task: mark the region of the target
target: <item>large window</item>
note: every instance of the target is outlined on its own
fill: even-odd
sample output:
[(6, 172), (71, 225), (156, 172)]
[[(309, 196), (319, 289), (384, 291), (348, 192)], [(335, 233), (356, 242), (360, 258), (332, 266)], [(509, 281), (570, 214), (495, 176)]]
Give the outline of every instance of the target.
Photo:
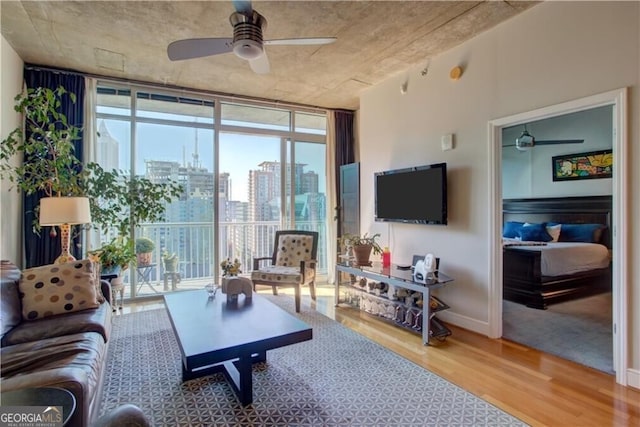
[(181, 182), (183, 189), (181, 196), (167, 204), (165, 218), (159, 223), (141, 225), (133, 237), (146, 236), (156, 243), (151, 265), (132, 268), (126, 277), (128, 297), (161, 293), (173, 289), (172, 276), (168, 278), (162, 262), (162, 253), (175, 253), (178, 259), (179, 289), (196, 288), (217, 280), (219, 263), (225, 258), (238, 258), (246, 275), (250, 272), (252, 257), (271, 255), (274, 232), (285, 227), (320, 231), (319, 259), (320, 271), (326, 270), (325, 228), (326, 213), (325, 152), (326, 112), (318, 110), (289, 109), (267, 105), (233, 102), (212, 96), (165, 93), (144, 87), (124, 86), (111, 82), (100, 82), (98, 92), (97, 120), (100, 133), (96, 150), (97, 162), (110, 169), (114, 168), (161, 183), (169, 179)]

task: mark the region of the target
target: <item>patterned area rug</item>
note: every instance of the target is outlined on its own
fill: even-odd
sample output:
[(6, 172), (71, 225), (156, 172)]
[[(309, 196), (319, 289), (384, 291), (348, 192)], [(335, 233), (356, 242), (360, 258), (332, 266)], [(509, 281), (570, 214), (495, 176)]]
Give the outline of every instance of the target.
[[(497, 408), (315, 311), (304, 303), (299, 317), (313, 327), (313, 340), (269, 351), (265, 362), (253, 366), (254, 403), (246, 407), (241, 406), (222, 375), (218, 374), (182, 383), (179, 351), (166, 311), (162, 309), (124, 315), (115, 318), (109, 350), (101, 414), (124, 403), (135, 403), (151, 418), (155, 426), (434, 426), (512, 426), (525, 424)], [(283, 295), (279, 296), (263, 295), (282, 308), (293, 313), (293, 298)], [(206, 325), (193, 325), (205, 334)]]

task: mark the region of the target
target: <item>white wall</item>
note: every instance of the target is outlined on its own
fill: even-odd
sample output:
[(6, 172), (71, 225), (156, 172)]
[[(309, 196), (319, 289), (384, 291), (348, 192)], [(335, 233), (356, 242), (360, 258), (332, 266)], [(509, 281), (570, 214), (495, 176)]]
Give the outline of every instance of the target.
[[(13, 110), (15, 104), (14, 97), (21, 92), (23, 77), (23, 62), (5, 39), (1, 36), (0, 47), (0, 64), (2, 71), (0, 75), (0, 140), (4, 140), (9, 133), (21, 125), (21, 116)], [(0, 214), (0, 259), (6, 259), (10, 260), (20, 267), (22, 266), (22, 244), (20, 231), (22, 227), (21, 213), (21, 198), (15, 189), (9, 191), (9, 182), (1, 181), (0, 186), (0, 199), (1, 203)], [(16, 164), (22, 159), (15, 159)]]
[(525, 198), (596, 195), (612, 195), (612, 178), (607, 178), (572, 181), (553, 181), (552, 156), (598, 151), (612, 148), (613, 117), (611, 105), (583, 111), (538, 121), (526, 124), (528, 131), (538, 140), (555, 140), (578, 139), (585, 140), (580, 144), (538, 145), (527, 151), (519, 151), (513, 145), (522, 132), (524, 126), (519, 126), (503, 129), (502, 135), (503, 143), (502, 156), (502, 198)]
[[(451, 322), (488, 335), (489, 247), (489, 145), (487, 127), (490, 120), (624, 87), (629, 87), (629, 165), (640, 164), (639, 136), (640, 76), (640, 2), (544, 2), (487, 32), (431, 60), (427, 76), (421, 76), (420, 67), (392, 78), (363, 92), (360, 103), (361, 231), (380, 232), (389, 240), (394, 262), (408, 262), (412, 254), (432, 251), (441, 258), (442, 270), (455, 278), (455, 282), (438, 293), (452, 308), (441, 315)], [(382, 170), (435, 162), (447, 162), (449, 171), (449, 225), (445, 227), (398, 224), (389, 226), (373, 222), (373, 173)], [(630, 363), (632, 368), (640, 369), (640, 286), (640, 271), (631, 266), (630, 276)], [(632, 167), (629, 192), (632, 210), (628, 218), (640, 218), (640, 182), (637, 169)], [(627, 232), (630, 240), (630, 265), (640, 257), (640, 228), (632, 224)], [(455, 150), (443, 152), (440, 148), (440, 136), (455, 133)], [(455, 82), (449, 79), (449, 70), (457, 64), (465, 67), (461, 79)], [(401, 96), (400, 85), (408, 78), (408, 94)]]

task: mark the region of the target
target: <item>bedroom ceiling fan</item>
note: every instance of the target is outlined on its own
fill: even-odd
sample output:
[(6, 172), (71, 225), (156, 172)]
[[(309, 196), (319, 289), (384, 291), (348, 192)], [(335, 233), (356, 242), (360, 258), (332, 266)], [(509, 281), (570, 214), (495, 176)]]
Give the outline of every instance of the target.
[(233, 52), (239, 57), (248, 61), (252, 70), (259, 74), (265, 74), (269, 72), (270, 66), (264, 45), (322, 45), (336, 42), (336, 37), (301, 38), (270, 40), (263, 40), (263, 32), (266, 28), (267, 22), (265, 18), (252, 8), (251, 1), (245, 0), (234, 0), (233, 4), (236, 10), (228, 17), (233, 28), (233, 38), (197, 38), (180, 40), (170, 43), (167, 49), (167, 53), (170, 60), (175, 61), (197, 58)]
[(524, 129), (519, 137), (516, 139), (515, 144), (511, 144), (503, 145), (503, 147), (515, 147), (520, 151), (527, 151), (538, 145), (572, 144), (581, 143), (585, 141), (582, 139), (576, 139), (554, 140), (537, 140), (529, 133), (525, 123)]

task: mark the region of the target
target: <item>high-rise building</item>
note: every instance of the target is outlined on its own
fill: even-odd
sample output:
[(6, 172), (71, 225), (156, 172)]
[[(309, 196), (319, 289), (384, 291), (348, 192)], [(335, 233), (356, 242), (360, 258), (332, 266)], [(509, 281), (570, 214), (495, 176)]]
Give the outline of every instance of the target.
[[(104, 120), (100, 120), (99, 126), (99, 132), (97, 140), (97, 152), (96, 154), (101, 166), (105, 171), (118, 170), (120, 169), (119, 160), (119, 143), (110, 133)], [(124, 167), (129, 167), (129, 165)]]
[(301, 177), (301, 192), (295, 194), (302, 194), (311, 193), (315, 194), (319, 192), (319, 182), (318, 173), (311, 171), (302, 173)]
[[(249, 182), (249, 221), (259, 223), (251, 227), (252, 233), (250, 239), (254, 256), (265, 256), (272, 245), (280, 221), (281, 189), (281, 163), (266, 161), (258, 165), (260, 169), (250, 171)], [(305, 163), (296, 163), (293, 170), (295, 183), (294, 187), (295, 209), (294, 216), (297, 224), (306, 223), (304, 227), (310, 229), (316, 229), (314, 224), (325, 219), (325, 196), (319, 194), (319, 181), (318, 174), (312, 171), (304, 172)], [(285, 188), (290, 188), (292, 165), (287, 164), (285, 174)]]

